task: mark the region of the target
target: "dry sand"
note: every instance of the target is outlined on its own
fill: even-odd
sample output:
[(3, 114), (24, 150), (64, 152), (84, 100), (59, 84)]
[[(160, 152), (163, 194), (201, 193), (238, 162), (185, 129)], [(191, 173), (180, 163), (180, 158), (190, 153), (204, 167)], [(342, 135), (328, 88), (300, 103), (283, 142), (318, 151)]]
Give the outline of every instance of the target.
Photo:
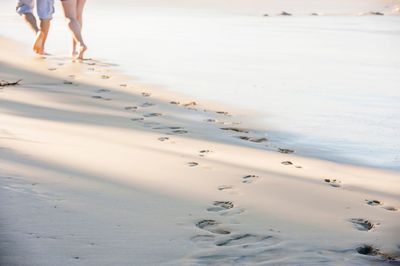
[(22, 80), (19, 85), (0, 87), (0, 265), (196, 265), (200, 264), (273, 265), (295, 264), (300, 265), (335, 265), (400, 264), (400, 190), (399, 173), (340, 164), (265, 149), (266, 142), (257, 131), (253, 131), (246, 112), (219, 107), (212, 103), (199, 103), (187, 96), (167, 93), (156, 88), (137, 84), (131, 78), (120, 75), (113, 70), (112, 64), (91, 60), (75, 63), (63, 57), (32, 58), (27, 47), (3, 38), (0, 42), (0, 79), (10, 81)]

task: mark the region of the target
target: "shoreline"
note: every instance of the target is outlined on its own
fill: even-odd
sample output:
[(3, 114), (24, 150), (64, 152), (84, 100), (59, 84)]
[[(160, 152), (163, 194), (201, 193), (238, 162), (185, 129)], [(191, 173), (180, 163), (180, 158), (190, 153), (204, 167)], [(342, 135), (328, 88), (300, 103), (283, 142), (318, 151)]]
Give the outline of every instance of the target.
[[(132, 89), (136, 92), (155, 94), (157, 95), (157, 99), (166, 103), (171, 102), (179, 103), (171, 106), (179, 106), (185, 109), (197, 112), (196, 117), (211, 115), (216, 121), (211, 123), (221, 128), (226, 127), (235, 127), (249, 131), (248, 139), (238, 139), (240, 132), (236, 132), (238, 134), (231, 134), (231, 138), (217, 139), (227, 144), (233, 144), (245, 147), (271, 152), (279, 152), (279, 149), (287, 149), (295, 151), (293, 155), (318, 161), (358, 168), (362, 169), (379, 170), (394, 174), (398, 174), (400, 170), (399, 166), (379, 166), (377, 165), (350, 159), (344, 156), (339, 155), (333, 156), (328, 152), (321, 154), (318, 151), (318, 143), (312, 145), (317, 151), (311, 153), (304, 144), (287, 144), (296, 140), (295, 133), (280, 131), (275, 128), (268, 129), (268, 126), (263, 126), (261, 117), (266, 115), (259, 110), (239, 107), (232, 104), (228, 104), (221, 101), (211, 100), (203, 98), (194, 97), (181, 91), (155, 83), (150, 83), (145, 80), (141, 80), (136, 77), (132, 77), (129, 72), (117, 64), (103, 60), (95, 60), (89, 59), (85, 62), (90, 66), (98, 65), (105, 68), (99, 72), (100, 80), (96, 81), (91, 78), (78, 80), (81, 82), (93, 85), (95, 84), (101, 86), (103, 82), (107, 82), (108, 78), (101, 78), (102, 75), (106, 76), (109, 71), (113, 71), (113, 78), (116, 83), (120, 83), (118, 89)], [(67, 55), (50, 55), (45, 57), (39, 56), (33, 56), (34, 60), (51, 59), (47, 69), (57, 69), (57, 63), (69, 58)], [(3, 43), (11, 43), (24, 51), (26, 57), (30, 57), (29, 50), (25, 44), (19, 43), (0, 36)], [(50, 70), (51, 74), (67, 81), (74, 82), (75, 77), (62, 76), (58, 71)], [(48, 73), (45, 68), (38, 73)], [(91, 73), (94, 70), (90, 70), (85, 73)], [(282, 137), (287, 135), (294, 135), (290, 137)], [(236, 133), (234, 131), (228, 130), (227, 132)], [(221, 121), (225, 119), (227, 123)], [(10, 46), (5, 49), (11, 49)], [(206, 118), (200, 122), (206, 121)]]
[[(267, 133), (278, 131), (270, 140), (283, 146), (287, 140), (303, 155), (316, 157), (323, 154), (323, 158), (346, 163), (399, 170), (398, 148), (400, 144), (396, 139), (398, 123), (395, 99), (397, 95), (398, 67), (396, 44), (399, 39), (393, 34), (398, 17), (348, 17), (341, 19), (330, 17), (315, 18), (311, 17), (239, 18), (217, 19), (207, 23), (206, 19), (185, 17), (191, 24), (182, 30), (178, 23), (180, 17), (175, 21), (162, 16), (157, 19), (171, 24), (171, 34), (166, 45), (150, 45), (165, 41), (167, 36), (157, 34), (147, 40), (146, 34), (126, 39), (127, 43), (134, 43), (138, 52), (124, 50), (125, 58), (114, 55), (128, 72), (135, 73), (144, 80), (159, 84), (178, 92), (187, 92), (197, 98), (215, 100), (246, 109), (258, 110), (259, 123)], [(209, 38), (215, 39), (216, 45), (225, 49), (215, 49), (207, 43), (200, 50), (195, 44)], [(134, 25), (153, 25), (151, 21), (136, 19)], [(187, 34), (197, 42), (180, 40), (180, 34)], [(148, 59), (143, 54), (149, 44), (151, 52)], [(220, 39), (223, 29), (230, 33)], [(292, 50), (291, 42), (301, 47)], [(199, 30), (195, 34), (191, 33), (192, 28)], [(139, 27), (131, 32), (141, 32)], [(266, 37), (257, 37), (265, 33)], [(283, 142), (281, 136), (287, 137)]]

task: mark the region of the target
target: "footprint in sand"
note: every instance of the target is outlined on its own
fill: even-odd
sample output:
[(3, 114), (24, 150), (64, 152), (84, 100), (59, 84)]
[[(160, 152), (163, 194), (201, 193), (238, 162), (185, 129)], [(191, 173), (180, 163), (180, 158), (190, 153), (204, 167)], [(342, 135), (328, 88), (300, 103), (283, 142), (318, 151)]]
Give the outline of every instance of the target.
[(144, 121), (144, 118), (132, 118), (129, 120), (136, 122), (140, 121)]
[(158, 127), (153, 129), (162, 130), (167, 129), (172, 130), (176, 130), (183, 129), (182, 127), (176, 126), (161, 126), (163, 127)]
[(171, 130), (171, 132), (169, 133), (165, 133), (170, 135), (173, 134), (183, 134), (188, 133), (188, 131), (181, 127), (177, 126), (164, 126), (160, 127), (156, 127), (153, 129), (158, 130)]
[(366, 200), (368, 199), (365, 200), (368, 205), (373, 206), (382, 205), (383, 203), (377, 200)]
[(218, 187), (218, 190), (223, 191), (228, 190), (232, 190), (234, 187), (231, 185), (222, 185)]
[(111, 101), (111, 99), (109, 98), (105, 98), (101, 96), (99, 96), (95, 95), (91, 97), (94, 99), (95, 99), (107, 101)]
[(369, 231), (375, 227), (375, 224), (370, 221), (366, 220), (367, 219), (357, 218), (348, 219), (350, 220), (348, 221), (351, 222), (357, 230), (362, 231)]
[(303, 167), (299, 165), (295, 165), (290, 161), (284, 161), (280, 163), (283, 165), (290, 166), (294, 166), (296, 168), (300, 169)]
[(68, 85), (73, 85), (74, 83), (70, 81), (63, 81), (63, 84)]
[(283, 11), (277, 15), (284, 16), (292, 16), (292, 14), (285, 11)]
[(166, 129), (175, 130), (183, 130), (183, 128), (178, 126), (172, 126), (170, 127), (166, 127)]
[(207, 207), (207, 211), (212, 212), (217, 212), (222, 216), (231, 216), (240, 214), (244, 212), (246, 210), (244, 209), (233, 208), (235, 207), (232, 201), (214, 201), (213, 206), (208, 208)]
[(210, 150), (200, 150), (199, 153), (198, 157), (199, 156), (200, 157), (204, 157), (209, 154), (213, 152)]
[(184, 107), (192, 107), (197, 105), (198, 104), (194, 101), (190, 102), (183, 104)]
[[(233, 235), (225, 240), (221, 240), (216, 243), (216, 246), (244, 246), (248, 247), (250, 245), (261, 244), (261, 241), (262, 242), (269, 241), (268, 245), (275, 244), (279, 241), (273, 236), (267, 235), (268, 236), (262, 235), (258, 235), (246, 233), (244, 234), (239, 234)], [(264, 245), (267, 243), (262, 243)]]
[(159, 141), (163, 142), (169, 140), (169, 137), (162, 137), (158, 138)]
[(199, 165), (199, 163), (195, 162), (188, 162), (187, 165), (191, 167), (194, 167)]
[(383, 206), (385, 207), (381, 207), (389, 211), (397, 211), (398, 209), (392, 206)]
[(143, 97), (150, 97), (151, 95), (152, 94), (147, 92), (143, 92), (141, 93)]
[(108, 79), (111, 77), (107, 75), (101, 75), (101, 78), (104, 79)]
[(363, 245), (361, 246), (356, 248), (356, 250), (359, 254), (366, 255), (375, 255), (379, 254), (379, 250), (370, 245)]
[(208, 208), (207, 207), (207, 211), (212, 212), (216, 212), (225, 211), (233, 208), (234, 206), (233, 202), (231, 201), (214, 201), (213, 206)]
[(179, 129), (177, 130), (172, 130), (171, 133), (176, 134), (185, 134), (189, 132), (187, 130)]
[(160, 113), (149, 113), (142, 115), (145, 117), (155, 117), (162, 116), (162, 114)]
[(384, 13), (373, 11), (370, 12), (366, 14), (368, 15), (383, 16), (384, 16)]
[(325, 179), (323, 180), (331, 186), (336, 188), (341, 187), (341, 181), (340, 181), (336, 179)]
[(196, 223), (196, 227), (210, 232), (216, 234), (230, 234), (230, 231), (229, 231), (225, 229), (221, 228), (220, 223), (217, 222), (217, 221), (209, 219), (203, 219), (205, 220), (200, 220), (200, 221)]
[(395, 255), (390, 255), (386, 253), (381, 252), (380, 250), (371, 245), (365, 244), (356, 248), (357, 253), (361, 254), (362, 255), (373, 256), (380, 257), (380, 259), (386, 261), (390, 263), (393, 262), (398, 262), (400, 257)]
[(234, 186), (230, 185), (222, 185), (217, 187), (218, 190), (223, 192), (226, 193), (233, 195), (237, 195), (240, 194)]
[(227, 116), (231, 116), (230, 115), (228, 112), (224, 111), (216, 111), (215, 113)]
[(294, 153), (294, 150), (281, 148), (278, 148), (278, 152), (285, 154), (289, 154)]
[(247, 175), (243, 177), (242, 178), (242, 183), (247, 184), (253, 183), (254, 182), (258, 180), (259, 178), (260, 180), (260, 177), (256, 175)]
[(57, 68), (48, 68), (49, 71), (53, 71), (57, 70)]
[(214, 119), (208, 118), (210, 119), (206, 119), (203, 121), (210, 123), (215, 123), (219, 122), (215, 119)]
[(249, 130), (240, 128), (232, 127), (227, 127), (223, 128), (219, 128), (222, 130), (227, 131), (232, 131), (240, 133), (249, 133)]
[(94, 92), (98, 93), (107, 93), (112, 92), (108, 89), (99, 89)]
[[(365, 200), (368, 205), (373, 206), (383, 205), (383, 202), (382, 202), (378, 200), (369, 200), (367, 199)], [(397, 211), (397, 208), (396, 208), (392, 206), (384, 206), (381, 208), (391, 211)]]
[(169, 103), (173, 105), (180, 105), (180, 102), (178, 101), (170, 101)]
[(127, 106), (123, 108), (127, 111), (135, 111), (139, 108), (135, 106)]
[(146, 102), (142, 104), (139, 106), (145, 108), (147, 107), (150, 107), (156, 105), (154, 103)]
[(253, 137), (242, 136), (238, 136), (238, 138), (244, 140), (256, 143), (262, 143), (268, 141), (268, 139), (264, 137), (257, 138)]

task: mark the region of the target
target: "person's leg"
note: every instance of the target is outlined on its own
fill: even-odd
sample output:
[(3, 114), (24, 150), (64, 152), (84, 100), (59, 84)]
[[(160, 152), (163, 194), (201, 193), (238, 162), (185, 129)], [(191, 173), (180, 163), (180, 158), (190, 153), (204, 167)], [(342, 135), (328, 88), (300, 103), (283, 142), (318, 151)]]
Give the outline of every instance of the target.
[[(86, 1), (87, 0), (77, 0), (77, 4), (76, 9), (77, 19), (80, 25), (81, 30), (82, 32), (83, 22), (83, 11)], [(74, 38), (72, 40), (72, 54), (75, 55), (77, 54), (76, 49), (76, 42)]]
[(49, 31), (50, 27), (51, 21), (50, 19), (41, 19), (40, 22), (40, 30), (36, 37), (35, 43), (34, 46), (37, 51), (38, 54), (44, 55), (45, 53), (45, 45)]
[(29, 26), (35, 33), (36, 34), (39, 30), (35, 16), (33, 15), (34, 1), (32, 0), (19, 0), (17, 3), (16, 11), (22, 16)]
[(79, 59), (83, 59), (84, 52), (85, 52), (87, 48), (83, 40), (81, 33), (81, 27), (77, 18), (77, 0), (64, 0), (62, 1), (62, 5), (64, 12), (64, 14), (68, 24), (68, 26), (72, 34), (73, 38), (79, 47), (78, 54), (77, 58), (78, 57)]
[(37, 25), (37, 21), (35, 16), (31, 13), (27, 13), (22, 15), (24, 19), (32, 30), (36, 33), (35, 34), (39, 31), (39, 29)]
[(34, 45), (34, 50), (39, 54), (45, 54), (45, 45), (49, 31), (51, 22), (52, 16), (54, 12), (54, 0), (37, 0), (37, 9), (38, 15), (40, 19), (40, 29), (37, 35), (36, 34), (36, 39)]
[(77, 8), (76, 10), (77, 14), (77, 18), (79, 22), (81, 25), (82, 27), (83, 23), (83, 11), (86, 1), (87, 0), (77, 0)]

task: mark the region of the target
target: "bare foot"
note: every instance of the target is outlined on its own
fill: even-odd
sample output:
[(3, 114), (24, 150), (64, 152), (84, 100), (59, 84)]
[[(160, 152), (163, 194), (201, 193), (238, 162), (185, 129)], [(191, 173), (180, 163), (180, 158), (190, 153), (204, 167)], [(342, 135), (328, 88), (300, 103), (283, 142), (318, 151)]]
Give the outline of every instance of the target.
[(77, 56), (77, 59), (83, 60), (84, 53), (86, 52), (87, 48), (87, 46), (85, 45), (80, 45), (79, 48), (79, 52)]
[(36, 54), (43, 55), (45, 54), (44, 49), (44, 42), (43, 44), (44, 37), (45, 37), (43, 32), (39, 31), (38, 32), (36, 35), (35, 40), (33, 47), (33, 50)]

